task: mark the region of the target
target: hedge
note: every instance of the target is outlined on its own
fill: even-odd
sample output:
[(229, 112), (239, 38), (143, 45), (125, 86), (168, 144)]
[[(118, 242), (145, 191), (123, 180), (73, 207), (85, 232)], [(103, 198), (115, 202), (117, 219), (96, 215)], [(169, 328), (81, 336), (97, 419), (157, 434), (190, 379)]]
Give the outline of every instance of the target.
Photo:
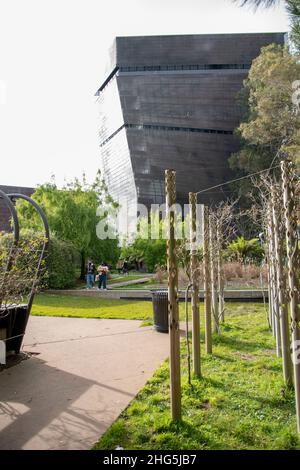
[(55, 238), (51, 238), (46, 262), (48, 274), (47, 284), (49, 288), (56, 289), (62, 289), (74, 287), (78, 276), (78, 265), (80, 265), (80, 256), (78, 251), (71, 242), (59, 240)]

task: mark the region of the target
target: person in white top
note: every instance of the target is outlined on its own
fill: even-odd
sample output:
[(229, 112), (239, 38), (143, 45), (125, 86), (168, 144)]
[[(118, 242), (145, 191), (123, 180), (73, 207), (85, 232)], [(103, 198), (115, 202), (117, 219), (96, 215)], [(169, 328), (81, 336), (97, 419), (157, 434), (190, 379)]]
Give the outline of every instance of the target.
[(101, 289), (101, 286), (105, 291), (107, 288), (107, 281), (108, 273), (109, 269), (107, 263), (104, 262), (100, 264), (100, 265), (97, 269), (99, 275), (98, 288), (99, 289)]

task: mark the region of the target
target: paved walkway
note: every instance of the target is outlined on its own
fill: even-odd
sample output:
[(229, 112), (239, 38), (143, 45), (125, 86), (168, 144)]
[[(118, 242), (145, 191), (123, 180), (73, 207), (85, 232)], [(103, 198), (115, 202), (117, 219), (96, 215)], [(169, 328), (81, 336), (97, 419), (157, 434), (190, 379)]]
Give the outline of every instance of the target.
[(90, 449), (93, 445), (129, 403), (168, 354), (169, 340), (168, 335), (156, 332), (150, 327), (140, 327), (141, 321), (81, 319), (41, 317), (30, 317), (24, 344), (24, 351), (33, 353), (32, 357), (15, 366), (0, 372), (0, 449)]
[(122, 287), (131, 286), (129, 285), (143, 284), (148, 282), (152, 277), (153, 276), (146, 276), (148, 277), (139, 278), (139, 279), (123, 281), (119, 282), (108, 283), (108, 290), (111, 289)]

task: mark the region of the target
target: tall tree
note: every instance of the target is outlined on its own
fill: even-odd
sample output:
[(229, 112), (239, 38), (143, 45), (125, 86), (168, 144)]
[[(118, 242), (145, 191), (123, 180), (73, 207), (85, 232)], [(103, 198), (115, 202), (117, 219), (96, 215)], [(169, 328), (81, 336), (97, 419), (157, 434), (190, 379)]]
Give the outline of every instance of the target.
[(263, 48), (259, 57), (254, 60), (247, 79), (244, 83), (245, 90), (248, 102), (248, 112), (247, 119), (239, 125), (238, 132), (242, 141), (242, 149), (230, 158), (230, 163), (233, 168), (248, 172), (264, 169), (278, 162), (281, 155), (286, 154), (295, 160), (299, 160), (300, 150), (300, 116), (298, 112), (298, 105), (292, 99), (294, 91), (293, 84), (300, 76), (300, 65), (296, 57), (290, 54), (287, 48), (274, 44)]
[[(71, 241), (75, 247), (79, 250), (81, 257), (81, 276), (83, 279), (85, 272), (85, 266), (87, 257), (92, 255), (98, 257), (95, 261), (101, 261), (101, 259), (108, 261), (115, 262), (118, 256), (117, 240), (101, 240), (96, 237), (96, 228), (99, 218), (97, 215), (97, 208), (104, 205), (108, 211), (113, 208), (115, 204), (109, 195), (106, 186), (99, 171), (93, 184), (87, 184), (84, 174), (81, 182), (78, 178), (73, 181), (61, 189), (56, 186), (55, 182), (45, 184), (38, 187), (32, 197), (39, 203), (46, 213), (51, 232), (60, 240)], [(18, 212), (20, 215), (20, 224), (38, 231), (40, 226), (40, 221), (30, 207), (22, 202), (18, 202)]]

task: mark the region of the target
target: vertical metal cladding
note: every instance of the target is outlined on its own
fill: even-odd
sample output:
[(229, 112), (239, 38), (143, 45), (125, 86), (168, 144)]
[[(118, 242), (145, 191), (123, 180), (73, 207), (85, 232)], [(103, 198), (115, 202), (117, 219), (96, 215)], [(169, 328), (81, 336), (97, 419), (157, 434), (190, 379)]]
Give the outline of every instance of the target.
[(99, 96), (98, 101), (100, 113), (99, 138), (100, 138), (102, 163), (106, 181), (109, 187), (110, 193), (116, 201), (122, 203), (125, 199), (132, 204), (137, 204), (137, 193), (132, 166), (132, 162), (125, 129), (117, 81), (115, 76), (107, 85), (103, 93)]
[[(177, 187), (178, 201), (188, 203), (188, 194), (225, 181), (231, 176), (228, 161), (229, 156), (240, 147), (234, 132), (242, 117), (242, 111), (238, 101), (238, 95), (254, 58), (258, 56), (262, 47), (272, 43), (284, 44), (285, 33), (246, 34), (122, 37), (116, 38), (112, 49), (107, 79), (97, 92), (101, 115), (99, 131), (102, 161), (106, 179), (113, 196), (117, 199), (124, 196), (135, 203), (141, 202), (147, 205), (164, 202), (164, 169), (173, 168), (177, 173)], [(199, 199), (200, 203), (215, 202), (223, 198), (226, 192), (218, 190), (205, 194)]]

